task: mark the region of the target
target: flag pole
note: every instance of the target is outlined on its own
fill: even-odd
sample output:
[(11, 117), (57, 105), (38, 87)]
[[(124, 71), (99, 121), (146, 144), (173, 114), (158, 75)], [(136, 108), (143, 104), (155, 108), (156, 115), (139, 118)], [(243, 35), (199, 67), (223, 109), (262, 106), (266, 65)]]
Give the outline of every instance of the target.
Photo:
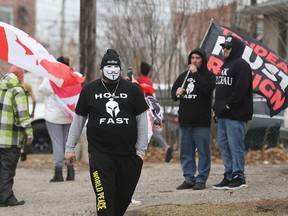
[[(203, 43), (205, 40), (207, 36), (212, 24), (214, 20), (215, 19), (211, 18), (209, 24), (208, 29), (207, 29), (205, 34), (200, 44), (200, 47), (202, 47)], [(190, 70), (188, 70), (184, 80), (181, 86), (181, 88), (184, 88), (184, 86), (186, 82), (190, 72)], [(181, 96), (177, 96), (178, 98)]]
[(214, 20), (214, 18), (211, 18), (209, 24), (208, 28), (200, 44), (200, 46), (201, 48), (205, 40), (212, 25)]

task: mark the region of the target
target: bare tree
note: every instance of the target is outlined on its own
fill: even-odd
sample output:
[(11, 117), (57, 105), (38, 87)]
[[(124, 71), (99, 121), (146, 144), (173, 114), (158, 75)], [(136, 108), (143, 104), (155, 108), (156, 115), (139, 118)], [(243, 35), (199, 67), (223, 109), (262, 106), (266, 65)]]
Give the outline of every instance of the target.
[[(106, 34), (106, 38), (110, 47), (115, 48), (120, 54), (124, 66), (131, 66), (137, 71), (142, 60), (146, 61), (152, 65), (152, 72), (151, 77), (155, 83), (161, 84), (161, 88), (165, 84), (165, 90), (158, 89), (158, 97), (164, 109), (164, 118), (167, 118), (172, 109), (177, 106), (177, 103), (173, 102), (170, 95), (171, 86), (179, 74), (187, 69), (188, 60), (187, 57), (192, 48), (199, 46), (206, 31), (210, 18), (203, 9), (208, 1), (203, 1), (196, 4), (189, 4), (190, 1), (185, 0), (183, 4), (179, 5), (176, 1), (171, 1), (172, 5), (167, 1), (143, 0), (141, 1), (115, 0), (115, 5), (118, 5), (116, 13), (109, 12), (108, 14), (118, 14), (114, 16), (106, 16), (106, 23), (109, 23)], [(166, 138), (170, 139), (171, 134), (167, 132)], [(166, 128), (169, 132), (169, 125), (165, 125)], [(222, 17), (220, 11), (218, 17)], [(193, 12), (196, 16), (190, 16)]]
[[(173, 35), (178, 33), (173, 32), (170, 5), (168, 1), (162, 1), (146, 0), (138, 1), (119, 0), (115, 1), (115, 5), (120, 5), (117, 9), (117, 13), (108, 13), (111, 14), (117, 14), (117, 16), (107, 16), (106, 19), (109, 24), (106, 34), (109, 46), (115, 48), (119, 53), (123, 63), (123, 68), (125, 72), (125, 67), (132, 66), (136, 77), (141, 61), (147, 61), (152, 67), (151, 76), (154, 82), (162, 86), (162, 84), (167, 84), (164, 91), (158, 91), (158, 93), (163, 94), (158, 97), (164, 99), (160, 102), (164, 107), (164, 113), (166, 113), (166, 108), (175, 106), (175, 104), (170, 98), (170, 92), (171, 86), (179, 72), (179, 53), (177, 48), (175, 45)], [(166, 137), (170, 135), (168, 132)]]
[[(106, 34), (106, 39), (109, 46), (115, 48), (120, 54), (123, 64), (123, 69), (128, 66), (132, 66), (137, 71), (142, 60), (146, 61), (152, 65), (152, 78), (155, 83), (165, 84), (167, 92), (158, 90), (158, 93), (162, 93), (161, 98), (165, 98), (160, 102), (164, 108), (164, 117), (170, 108), (178, 105), (170, 99), (170, 91), (171, 85), (179, 74), (187, 69), (188, 60), (187, 58), (192, 49), (199, 47), (207, 30), (211, 18), (214, 18), (215, 22), (224, 25), (237, 29), (255, 37), (256, 28), (254, 23), (251, 22), (251, 14), (245, 16), (239, 12), (251, 4), (256, 4), (256, 0), (242, 0), (238, 1), (218, 0), (204, 0), (200, 1), (182, 0), (161, 1), (151, 0), (137, 0), (133, 1), (125, 0), (114, 0), (115, 11), (107, 14), (115, 14), (115, 16), (110, 15), (105, 17), (108, 24)], [(166, 134), (166, 138), (170, 136)]]

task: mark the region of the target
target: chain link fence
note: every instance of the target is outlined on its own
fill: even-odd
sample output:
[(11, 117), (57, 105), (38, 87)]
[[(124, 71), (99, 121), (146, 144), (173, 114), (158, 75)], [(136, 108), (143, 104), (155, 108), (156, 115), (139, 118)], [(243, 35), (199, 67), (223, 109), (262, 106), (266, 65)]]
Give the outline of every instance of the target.
[[(247, 130), (244, 142), (246, 151), (266, 149), (276, 147), (284, 142), (279, 138), (279, 134), (280, 128), (283, 123), (284, 116), (282, 112), (275, 116), (270, 118), (269, 109), (266, 103), (266, 99), (258, 95), (254, 95), (254, 112), (252, 120), (248, 122)], [(178, 108), (178, 103), (173, 102), (171, 103), (172, 100), (170, 95), (170, 91), (165, 90), (164, 92), (162, 89), (162, 94), (158, 94), (157, 98), (163, 108), (164, 113), (163, 130), (163, 135), (167, 142), (174, 147), (175, 150), (179, 149), (180, 143), (179, 125), (177, 112)], [(217, 126), (212, 119), (211, 128), (211, 145), (217, 145)]]
[[(266, 149), (275, 147), (281, 144), (283, 144), (279, 137), (280, 126), (265, 127), (265, 126), (253, 129), (248, 126), (248, 130), (247, 130), (244, 142), (246, 151)], [(165, 137), (167, 142), (171, 145), (173, 145), (175, 149), (178, 149), (180, 144), (180, 136), (179, 131), (178, 116), (172, 115), (166, 115), (164, 122), (163, 136)], [(211, 125), (211, 145), (217, 145), (217, 125), (213, 122)]]

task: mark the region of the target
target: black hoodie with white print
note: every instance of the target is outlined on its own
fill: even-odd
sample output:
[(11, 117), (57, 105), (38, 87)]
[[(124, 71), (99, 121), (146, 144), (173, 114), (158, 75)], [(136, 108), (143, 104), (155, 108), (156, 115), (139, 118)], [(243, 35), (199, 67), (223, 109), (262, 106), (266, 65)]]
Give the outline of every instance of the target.
[(174, 83), (171, 92), (172, 99), (175, 101), (180, 100), (178, 113), (179, 117), (179, 122), (180, 126), (199, 127), (210, 127), (211, 123), (211, 115), (212, 105), (213, 91), (215, 87), (215, 75), (207, 69), (207, 59), (205, 51), (201, 48), (197, 48), (190, 53), (188, 57), (188, 64), (191, 64), (191, 57), (193, 53), (200, 55), (202, 59), (202, 65), (198, 68), (196, 73), (190, 73), (184, 85), (185, 91), (181, 98), (177, 98), (176, 93), (177, 89), (181, 86), (187, 74), (187, 70), (181, 73)]
[(229, 56), (224, 62), (220, 70), (216, 75), (216, 80), (215, 103), (214, 107), (215, 115), (219, 118), (226, 118), (234, 120), (245, 121), (251, 120), (253, 112), (252, 80), (252, 71), (250, 65), (241, 57), (243, 53), (245, 46), (238, 38), (232, 37), (232, 49)]

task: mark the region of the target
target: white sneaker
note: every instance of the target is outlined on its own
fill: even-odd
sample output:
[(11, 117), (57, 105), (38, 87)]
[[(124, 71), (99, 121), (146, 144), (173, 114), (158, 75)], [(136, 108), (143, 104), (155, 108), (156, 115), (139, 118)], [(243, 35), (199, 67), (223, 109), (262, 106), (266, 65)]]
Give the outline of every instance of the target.
[(134, 200), (132, 197), (130, 204), (130, 206), (137, 206), (141, 205), (141, 201)]

